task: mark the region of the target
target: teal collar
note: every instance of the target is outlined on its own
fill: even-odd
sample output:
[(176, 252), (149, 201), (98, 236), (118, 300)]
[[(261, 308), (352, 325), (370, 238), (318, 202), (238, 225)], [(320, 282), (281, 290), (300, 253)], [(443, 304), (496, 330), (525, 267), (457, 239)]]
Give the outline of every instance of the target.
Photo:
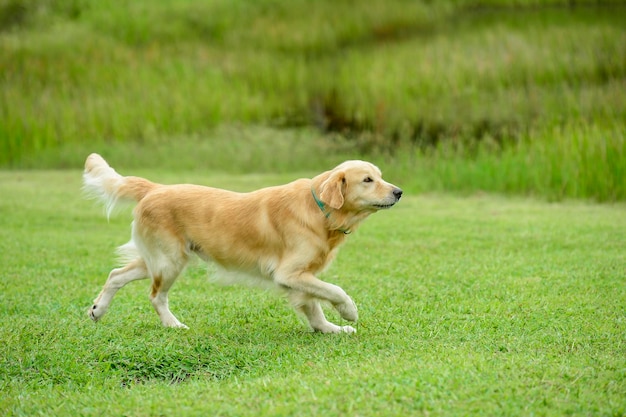
[(329, 218), (330, 214), (330, 212), (326, 212), (325, 205), (326, 207), (325, 203), (320, 200), (317, 196), (313, 187), (311, 187), (311, 192), (314, 199), (316, 203), (326, 218)]
[[(326, 210), (326, 204), (320, 200), (317, 196), (313, 187), (311, 187), (311, 192), (314, 199), (316, 203), (320, 209), (327, 219), (329, 219), (331, 213), (327, 211)], [(350, 230), (340, 229), (336, 229), (339, 231), (345, 234), (350, 234), (351, 232)]]

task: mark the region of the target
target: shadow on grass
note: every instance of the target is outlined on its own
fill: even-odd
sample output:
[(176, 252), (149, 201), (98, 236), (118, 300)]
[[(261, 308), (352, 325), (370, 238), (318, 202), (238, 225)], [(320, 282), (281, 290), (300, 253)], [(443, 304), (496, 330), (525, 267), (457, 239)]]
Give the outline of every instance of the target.
[(77, 388), (89, 386), (114, 385), (129, 388), (136, 385), (153, 383), (175, 385), (194, 379), (219, 381), (233, 377), (270, 373), (287, 369), (291, 370), (308, 362), (316, 362), (317, 358), (344, 355), (341, 340), (353, 344), (348, 335), (331, 337), (311, 332), (286, 308), (273, 315), (271, 305), (243, 312), (237, 311), (217, 316), (211, 320), (201, 319), (196, 323), (190, 322), (191, 330), (164, 329), (150, 310), (136, 307), (94, 325), (86, 316), (83, 307), (76, 304), (71, 307), (59, 305), (59, 309), (45, 317), (40, 314), (24, 316), (3, 335), (6, 346), (0, 360), (0, 382), (17, 383), (37, 389), (42, 387), (61, 386)]
[(263, 319), (254, 319), (245, 324), (239, 323), (226, 326), (227, 319), (213, 321), (207, 326), (192, 326), (191, 330), (165, 329), (157, 324), (147, 324), (130, 330), (131, 334), (117, 334), (114, 327), (106, 330), (105, 343), (99, 345), (91, 354), (92, 372), (102, 372), (119, 379), (121, 386), (126, 387), (153, 382), (174, 385), (197, 378), (218, 381), (234, 377), (274, 372), (278, 369), (294, 369), (305, 363), (313, 363), (320, 359), (344, 354), (347, 350), (341, 347), (346, 343), (355, 343), (349, 335), (325, 335), (311, 332), (302, 324), (294, 323), (291, 316), (285, 317), (289, 323), (272, 320), (271, 313)]

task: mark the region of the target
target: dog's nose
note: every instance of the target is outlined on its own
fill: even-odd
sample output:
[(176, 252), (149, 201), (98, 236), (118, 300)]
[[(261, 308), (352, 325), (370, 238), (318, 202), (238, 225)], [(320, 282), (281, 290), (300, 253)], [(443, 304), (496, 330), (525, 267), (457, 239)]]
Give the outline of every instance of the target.
[(396, 200), (399, 200), (401, 197), (403, 193), (402, 189), (396, 188), (393, 191), (393, 195), (395, 196)]

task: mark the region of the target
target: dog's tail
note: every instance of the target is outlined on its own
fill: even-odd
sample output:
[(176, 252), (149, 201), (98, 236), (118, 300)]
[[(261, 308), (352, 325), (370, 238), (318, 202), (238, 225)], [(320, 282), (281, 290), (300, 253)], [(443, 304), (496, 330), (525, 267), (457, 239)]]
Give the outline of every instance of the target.
[(130, 176), (125, 177), (119, 174), (98, 154), (93, 153), (87, 157), (85, 164), (85, 169), (83, 175), (83, 189), (88, 197), (100, 200), (105, 204), (107, 215), (109, 217), (117, 203), (124, 200), (137, 202), (144, 198), (147, 193), (160, 185), (142, 178)]

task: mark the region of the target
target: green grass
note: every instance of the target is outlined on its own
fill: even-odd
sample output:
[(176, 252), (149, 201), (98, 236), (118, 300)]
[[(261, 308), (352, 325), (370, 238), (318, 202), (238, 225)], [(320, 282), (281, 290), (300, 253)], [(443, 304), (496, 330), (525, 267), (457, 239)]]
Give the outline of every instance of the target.
[[(37, 22), (0, 34), (3, 111), (4, 163), (18, 163), (22, 154), (68, 142), (141, 140), (150, 137), (202, 133), (219, 124), (237, 122), (285, 125), (317, 125), (338, 130), (367, 130), (389, 137), (396, 135), (427, 142), (450, 136), (512, 135), (527, 125), (558, 122), (575, 117), (605, 121), (625, 118), (624, 97), (616, 92), (624, 88), (626, 34), (621, 25), (625, 13), (623, 8), (532, 11), (467, 12), (463, 7), (424, 6), (417, 2), (374, 2), (362, 8), (347, 4), (337, 9), (337, 2), (318, 2), (314, 9), (301, 2), (277, 2), (265, 8), (250, 2), (234, 3), (169, 1), (156, 8), (152, 3), (136, 2), (126, 8), (104, 2), (80, 6), (81, 13), (69, 17), (50, 6), (37, 9), (43, 11)], [(213, 32), (222, 26), (223, 37)], [(193, 25), (209, 26), (201, 30)]]
[[(373, 215), (348, 241), (324, 278), (345, 288), (361, 309), (356, 336), (311, 334), (282, 300), (263, 291), (210, 285), (200, 264), (190, 267), (173, 289), (170, 307), (192, 329), (183, 331), (162, 328), (148, 301), (146, 282), (130, 284), (119, 293), (106, 317), (96, 325), (84, 314), (113, 266), (114, 248), (128, 239), (129, 214), (121, 214), (107, 222), (100, 208), (80, 198), (80, 171), (0, 171), (0, 317), (0, 415), (16, 415), (338, 415), (597, 415), (618, 416), (626, 414), (626, 289), (624, 282), (626, 212), (622, 204), (598, 205), (579, 202), (548, 203), (530, 199), (507, 199), (482, 193), (464, 198), (436, 194), (406, 195), (396, 208)], [(190, 181), (243, 190), (290, 180), (300, 174), (233, 176), (151, 169), (137, 172), (163, 182)], [(395, 175), (386, 175), (390, 181), (403, 185)]]
[(483, 191), (514, 195), (524, 194), (554, 201), (560, 201), (568, 198), (589, 199), (600, 201), (623, 201), (626, 197), (626, 189), (622, 186), (626, 173), (626, 166), (623, 159), (626, 155), (626, 131), (623, 125), (617, 124), (612, 127), (599, 127), (582, 123), (577, 125), (535, 130), (522, 137), (514, 144), (503, 147), (489, 138), (477, 144), (466, 143), (446, 144), (434, 149), (403, 147), (393, 156), (384, 158), (386, 170), (398, 175), (413, 191), (430, 191), (435, 190), (468, 194)]
[(190, 172), (198, 175), (221, 174), (290, 173), (300, 171), (320, 172), (345, 160), (358, 158), (371, 160), (404, 185), (404, 189), (413, 193), (429, 191), (454, 192), (461, 195), (484, 191), (513, 195), (521, 194), (554, 201), (572, 198), (600, 201), (623, 201), (626, 197), (626, 188), (623, 180), (626, 176), (626, 131), (621, 124), (603, 127), (581, 123), (574, 125), (534, 130), (505, 148), (489, 137), (476, 144), (464, 142), (442, 144), (434, 149), (413, 144), (399, 143), (395, 151), (355, 149), (354, 142), (340, 136), (328, 136), (311, 129), (279, 129), (255, 126), (222, 127), (212, 130), (206, 137), (198, 136), (147, 139), (140, 142), (67, 144), (23, 158), (23, 163), (33, 168), (54, 166), (73, 169), (82, 167), (86, 154), (99, 152), (122, 172), (150, 169), (158, 169), (186, 175)]
[[(224, 148), (225, 135), (215, 130), (245, 127), (304, 129), (306, 135), (332, 134), (319, 142), (329, 143), (341, 135), (351, 154), (375, 156), (410, 149), (406, 172), (419, 171), (421, 160), (442, 162), (443, 170), (460, 167), (449, 174), (466, 182), (439, 181), (444, 189), (481, 190), (540, 195), (553, 199), (579, 197), (604, 201), (623, 200), (626, 194), (621, 167), (626, 165), (623, 143), (626, 115), (626, 29), (626, 9), (622, 1), (496, 0), (441, 1), (374, 0), (366, 2), (320, 0), (315, 2), (271, 0), (149, 1), (119, 2), (0, 0), (0, 166), (7, 168), (50, 168), (77, 167), (82, 160), (62, 157), (75, 148), (136, 149), (169, 142), (193, 143), (195, 161), (166, 162), (176, 168), (198, 166)], [(271, 165), (288, 172), (292, 158), (278, 158), (269, 166), (264, 158), (251, 158), (242, 163), (228, 154), (221, 165), (230, 171), (263, 172)], [(475, 168), (475, 148), (484, 142), (480, 164), (502, 182), (465, 174)], [(528, 159), (541, 162), (521, 164), (528, 173), (503, 176), (500, 168)], [(323, 161), (328, 154), (326, 144), (305, 150), (312, 161)], [(294, 129), (275, 133), (285, 139)], [(231, 139), (230, 152), (237, 147), (235, 133)], [(287, 149), (299, 149), (295, 138)], [(305, 169), (314, 169), (306, 157)], [(245, 140), (238, 149), (245, 153)]]

